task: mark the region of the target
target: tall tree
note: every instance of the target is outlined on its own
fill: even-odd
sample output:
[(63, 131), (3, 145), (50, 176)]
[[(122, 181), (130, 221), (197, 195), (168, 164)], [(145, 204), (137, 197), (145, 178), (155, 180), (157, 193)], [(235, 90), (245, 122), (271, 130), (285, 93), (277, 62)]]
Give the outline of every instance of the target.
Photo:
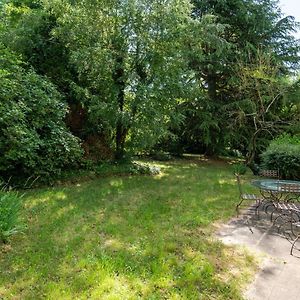
[(144, 148), (151, 145), (166, 132), (169, 119), (179, 120), (173, 109), (176, 104), (177, 98), (181, 97), (187, 70), (183, 53), (183, 36), (191, 22), (190, 15), (191, 7), (189, 1), (170, 0), (166, 1), (133, 0), (121, 1), (95, 1), (83, 0), (74, 5), (68, 5), (65, 13), (60, 19), (60, 26), (55, 33), (67, 44), (72, 54), (71, 58), (87, 88), (86, 102), (94, 119), (105, 124), (114, 137), (116, 155), (117, 159), (123, 157), (126, 143), (132, 148)]
[[(298, 117), (300, 112), (296, 102), (292, 101), (289, 96), (295, 88), (296, 83), (288, 80), (286, 76), (278, 76), (280, 66), (276, 65), (275, 59), (272, 55), (261, 53), (257, 58), (257, 62), (250, 65), (241, 63), (239, 66), (239, 99), (224, 108), (230, 113), (229, 117), (230, 125), (229, 129), (233, 134), (229, 139), (232, 146), (238, 145), (239, 149), (242, 150), (246, 157), (246, 164), (255, 172), (255, 160), (257, 161), (259, 153), (266, 147), (268, 140), (286, 130), (290, 127), (296, 125)], [(238, 129), (238, 133), (234, 129)]]
[[(278, 71), (277, 76), (287, 74), (298, 66), (299, 60), (299, 44), (292, 34), (298, 25), (292, 17), (283, 17), (278, 5), (278, 1), (268, 0), (193, 0), (194, 5), (193, 18), (200, 19), (208, 13), (215, 15), (218, 21), (225, 26), (222, 35), (223, 39), (228, 43), (228, 47), (219, 53), (212, 44), (203, 44), (204, 55), (199, 58), (193, 53), (190, 58), (190, 66), (196, 73), (204, 93), (202, 97), (205, 101), (196, 103), (197, 108), (204, 107), (207, 114), (193, 114), (193, 122), (198, 128), (199, 140), (203, 136), (211, 137), (202, 142), (206, 147), (208, 153), (214, 153), (224, 149), (230, 137), (236, 133), (230, 122), (230, 113), (228, 109), (233, 102), (242, 100), (239, 93), (240, 79), (239, 61), (249, 65), (257, 65), (260, 53), (273, 56), (272, 62)], [(198, 123), (194, 120), (198, 115)]]

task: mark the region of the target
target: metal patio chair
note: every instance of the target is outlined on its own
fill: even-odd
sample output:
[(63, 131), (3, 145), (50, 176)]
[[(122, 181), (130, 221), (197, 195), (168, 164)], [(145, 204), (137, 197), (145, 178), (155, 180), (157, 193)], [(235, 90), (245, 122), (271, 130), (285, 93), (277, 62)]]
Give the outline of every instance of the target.
[(262, 200), (262, 196), (255, 194), (244, 193), (242, 188), (241, 179), (239, 174), (235, 174), (238, 186), (239, 192), (239, 202), (236, 206), (236, 211), (238, 216), (239, 214), (239, 209), (243, 202), (245, 201), (249, 201), (254, 202), (255, 200), (256, 207), (260, 205), (260, 203)]
[[(296, 242), (300, 239), (300, 233), (296, 235), (295, 236), (295, 237), (293, 241), (292, 240), (292, 245), (290, 250), (290, 254), (293, 255), (293, 251), (295, 247)], [(293, 224), (295, 226), (300, 228), (300, 222), (297, 222)]]
[(277, 170), (271, 170), (265, 169), (261, 169), (259, 172), (259, 176), (269, 178), (275, 178), (279, 179), (280, 178), (279, 173), (279, 171)]
[(280, 186), (282, 187), (285, 194), (286, 195), (276, 203), (275, 201), (274, 206), (274, 210), (271, 214), (271, 220), (273, 220), (273, 214), (278, 212), (278, 216), (274, 219), (273, 224), (274, 226), (277, 221), (281, 219), (284, 222), (279, 226), (278, 231), (279, 231), (282, 226), (283, 225), (287, 223), (291, 223), (291, 230), (294, 235), (294, 233), (292, 228), (292, 224), (299, 222), (300, 222), (300, 204), (298, 200), (299, 200), (300, 196), (300, 185), (296, 185), (287, 183)]
[[(262, 208), (262, 210), (266, 213), (268, 213), (268, 209), (271, 208), (275, 209), (274, 208), (274, 199), (271, 194), (270, 196), (268, 193), (264, 192), (261, 191), (262, 196), (262, 200), (256, 208), (256, 215), (258, 215), (258, 211), (261, 206)], [(259, 172), (259, 176), (262, 177), (272, 179), (280, 179), (280, 175), (279, 170), (271, 169), (261, 169)]]

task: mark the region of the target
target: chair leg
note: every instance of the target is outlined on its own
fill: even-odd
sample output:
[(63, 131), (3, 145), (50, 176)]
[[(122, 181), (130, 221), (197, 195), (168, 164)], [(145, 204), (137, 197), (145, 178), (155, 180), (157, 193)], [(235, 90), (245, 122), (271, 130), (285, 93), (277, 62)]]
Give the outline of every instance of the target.
[(288, 220), (286, 221), (281, 223), (277, 228), (277, 233), (280, 233), (281, 228), (286, 224), (290, 224), (292, 234), (295, 236), (296, 236), (293, 231), (292, 228), (293, 220)]
[(261, 207), (262, 205), (262, 211), (266, 214), (268, 214), (268, 209), (270, 205), (271, 204), (267, 201), (263, 201)]
[(254, 234), (254, 233), (251, 226), (249, 222), (249, 219), (247, 219), (246, 224), (247, 222), (247, 226), (251, 233)]
[(298, 235), (294, 240), (291, 247), (290, 254), (291, 255), (293, 255), (293, 249), (295, 245), (295, 244), (298, 240), (300, 237), (300, 235)]
[[(274, 226), (277, 221), (281, 218), (283, 221), (284, 219), (284, 217), (289, 217), (289, 214), (284, 212), (281, 212), (273, 221), (272, 227), (273, 226)], [(284, 223), (286, 223), (285, 221)]]
[[(293, 234), (294, 237), (297, 237), (298, 235), (297, 233), (294, 232), (293, 224), (295, 224), (293, 222), (291, 222), (291, 232)], [(296, 222), (295, 223), (296, 223)]]
[[(274, 210), (271, 212), (270, 219), (272, 223), (273, 221), (274, 213), (277, 212), (279, 212), (279, 217), (281, 215), (282, 211), (278, 209), (275, 207), (274, 206)], [(277, 219), (278, 215), (277, 217), (274, 219)]]
[(275, 211), (274, 209), (271, 213), (270, 218), (271, 222), (273, 222), (273, 215)]
[(237, 217), (239, 216), (239, 208), (242, 203), (244, 200), (245, 199), (241, 199), (241, 201), (236, 205), (236, 209)]
[(258, 220), (259, 218), (259, 209), (262, 204), (263, 206), (263, 202), (258, 201), (256, 204), (255, 209), (255, 214), (257, 218)]
[(273, 212), (275, 209), (275, 207), (273, 201), (267, 201), (264, 207), (264, 210), (267, 215), (268, 213), (268, 209), (271, 207), (273, 207)]

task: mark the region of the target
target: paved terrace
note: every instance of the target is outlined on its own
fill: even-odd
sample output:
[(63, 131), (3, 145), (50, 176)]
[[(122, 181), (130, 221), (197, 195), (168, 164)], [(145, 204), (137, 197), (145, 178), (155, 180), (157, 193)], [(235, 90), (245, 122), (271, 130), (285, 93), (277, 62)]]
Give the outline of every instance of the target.
[[(276, 228), (272, 228), (270, 220), (270, 216), (265, 214), (264, 212), (260, 212), (260, 219), (255, 216), (253, 206), (242, 213), (240, 217), (232, 220), (227, 224), (222, 226), (217, 235), (225, 244), (232, 244), (249, 247), (252, 251), (265, 255), (261, 268), (254, 281), (245, 292), (245, 298), (249, 300), (300, 300), (300, 251), (295, 249), (292, 257), (290, 253), (291, 244), (287, 238), (289, 237), (288, 232), (279, 234)], [(300, 240), (296, 245), (300, 248)]]

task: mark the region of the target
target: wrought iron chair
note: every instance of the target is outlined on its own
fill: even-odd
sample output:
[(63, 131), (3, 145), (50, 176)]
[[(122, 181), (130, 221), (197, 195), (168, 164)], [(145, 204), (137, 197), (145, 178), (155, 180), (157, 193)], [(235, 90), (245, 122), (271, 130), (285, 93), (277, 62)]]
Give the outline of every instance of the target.
[(239, 174), (235, 174), (238, 186), (239, 192), (239, 200), (240, 200), (238, 204), (236, 206), (236, 211), (238, 216), (239, 214), (239, 209), (243, 202), (246, 201), (251, 201), (256, 203), (256, 207), (259, 206), (260, 202), (262, 201), (262, 197), (260, 195), (244, 193), (242, 189), (241, 179)]
[(279, 219), (283, 220), (283, 224), (281, 224), (278, 229), (278, 232), (282, 226), (282, 225), (287, 223), (291, 223), (291, 228), (293, 235), (294, 233), (292, 228), (292, 224), (295, 223), (300, 222), (300, 204), (298, 200), (300, 193), (300, 186), (292, 184), (287, 183), (281, 185), (282, 190), (285, 194), (286, 195), (281, 197), (280, 201), (274, 203), (274, 208), (275, 208), (271, 215), (271, 220), (273, 219), (273, 215), (276, 211), (279, 215), (274, 219), (273, 224), (274, 225)]
[[(292, 242), (292, 245), (290, 250), (290, 254), (293, 255), (293, 251), (295, 247), (296, 242), (300, 239), (300, 234), (297, 234), (295, 238)], [(300, 227), (300, 222), (297, 222), (293, 224), (294, 226), (299, 227)]]
[(265, 169), (261, 169), (259, 172), (259, 176), (265, 177), (268, 178), (275, 178), (279, 179), (280, 178), (279, 173), (279, 171), (277, 170), (271, 170)]
[(282, 219), (283, 221), (278, 228), (278, 233), (284, 224), (290, 223), (290, 227), (291, 233), (294, 237), (290, 251), (290, 254), (293, 255), (293, 251), (295, 247), (296, 242), (300, 239), (300, 233), (295, 233), (294, 228), (300, 228), (300, 186), (288, 183), (281, 185), (282, 190), (286, 194), (282, 201), (278, 201), (275, 211), (279, 213), (277, 217), (273, 220), (273, 226), (278, 220)]
[[(266, 193), (264, 193), (261, 191), (262, 196), (262, 200), (256, 208), (256, 215), (258, 215), (258, 211), (260, 207), (262, 207), (264, 212), (267, 213), (269, 208), (274, 208), (274, 200), (272, 196)], [(273, 170), (265, 169), (261, 169), (259, 172), (259, 176), (266, 178), (273, 179), (280, 179), (280, 175), (279, 170)], [(274, 191), (273, 194), (275, 193)]]

